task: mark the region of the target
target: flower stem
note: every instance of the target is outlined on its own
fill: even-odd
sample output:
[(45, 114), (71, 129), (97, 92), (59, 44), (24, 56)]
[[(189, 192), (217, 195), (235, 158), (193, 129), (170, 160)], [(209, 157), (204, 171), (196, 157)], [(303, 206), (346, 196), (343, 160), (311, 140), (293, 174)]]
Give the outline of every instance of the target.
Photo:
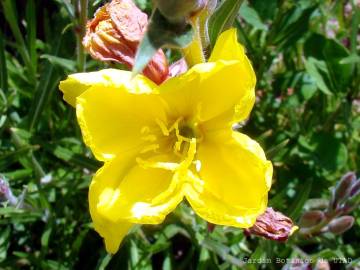
[(82, 46), (82, 41), (86, 31), (86, 27), (88, 12), (88, 0), (78, 0), (80, 1), (79, 10), (79, 16), (77, 36), (77, 61), (78, 71), (85, 71), (86, 67), (86, 57), (83, 45)]
[(182, 52), (185, 59), (189, 68), (199, 63), (203, 63), (205, 62), (205, 58), (202, 45), (200, 32), (199, 19), (196, 15), (192, 20), (191, 22), (193, 26), (194, 32), (194, 38), (191, 44), (187, 47), (182, 49)]

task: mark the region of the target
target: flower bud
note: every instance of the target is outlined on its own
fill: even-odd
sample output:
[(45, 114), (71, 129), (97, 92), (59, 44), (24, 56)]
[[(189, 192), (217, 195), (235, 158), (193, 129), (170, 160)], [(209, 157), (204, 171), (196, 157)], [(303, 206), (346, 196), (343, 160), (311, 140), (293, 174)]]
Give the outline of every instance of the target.
[(333, 193), (332, 204), (332, 209), (336, 209), (339, 203), (343, 202), (349, 196), (351, 189), (353, 185), (356, 180), (356, 176), (353, 172), (349, 172), (343, 176), (336, 186)]
[(325, 260), (321, 260), (317, 261), (317, 262), (314, 270), (331, 270), (329, 262)]
[[(110, 3), (106, 4), (97, 10), (93, 19), (87, 23), (86, 34), (83, 40), (83, 45), (93, 58), (103, 61), (112, 61), (124, 64), (129, 68), (133, 68), (136, 52), (139, 44), (145, 32), (148, 22), (147, 15), (137, 8), (135, 4), (130, 0), (112, 0)], [(159, 50), (152, 59), (142, 73), (159, 85), (163, 81), (168, 77), (168, 66), (166, 58), (162, 50)]]
[(18, 198), (14, 196), (10, 187), (7, 181), (4, 179), (0, 177), (0, 201), (8, 201), (11, 205), (16, 206), (18, 202)]
[(244, 230), (248, 234), (252, 234), (264, 237), (271, 240), (280, 241), (285, 241), (299, 228), (293, 224), (292, 220), (288, 217), (279, 212), (274, 211), (272, 208), (268, 208), (265, 212), (257, 218), (256, 223), (251, 228)]
[(360, 205), (360, 180), (357, 180), (352, 186), (350, 192), (350, 196), (346, 202), (344, 209), (346, 211), (350, 211), (354, 209), (359, 203)]
[(329, 231), (335, 234), (341, 234), (348, 230), (353, 226), (354, 222), (354, 218), (351, 216), (343, 216), (338, 218), (337, 218), (330, 222), (330, 223), (328, 226)]
[(207, 228), (208, 232), (211, 232), (209, 233), (213, 232), (216, 226), (215, 224), (208, 222), (207, 223)]
[(358, 179), (352, 186), (350, 192), (350, 197), (354, 196), (358, 194), (359, 194), (360, 190), (360, 179)]
[(154, 0), (156, 6), (164, 17), (171, 23), (182, 23), (186, 21), (190, 17), (198, 12), (206, 6), (207, 0), (180, 0), (182, 1), (176, 0)]
[(300, 219), (299, 224), (300, 227), (305, 227), (305, 228), (314, 226), (321, 222), (325, 218), (325, 214), (322, 211), (318, 210), (312, 210), (314, 211), (309, 211), (304, 213)]

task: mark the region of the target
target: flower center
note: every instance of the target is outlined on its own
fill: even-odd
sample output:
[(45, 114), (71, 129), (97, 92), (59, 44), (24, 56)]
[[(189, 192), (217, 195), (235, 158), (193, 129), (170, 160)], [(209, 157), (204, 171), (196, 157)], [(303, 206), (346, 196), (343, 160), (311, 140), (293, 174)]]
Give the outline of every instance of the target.
[[(143, 139), (148, 143), (141, 152), (144, 156), (137, 157), (137, 162), (143, 166), (155, 168), (162, 168), (168, 170), (175, 171), (179, 178), (180, 176), (188, 173), (188, 168), (191, 166), (196, 166), (198, 165), (194, 159), (196, 156), (196, 149), (199, 143), (202, 139), (202, 134), (197, 124), (181, 117), (179, 117), (169, 126), (159, 120), (155, 120), (159, 129), (152, 129), (145, 126), (142, 131), (144, 135)], [(142, 159), (147, 156), (151, 157), (146, 153), (150, 152), (158, 154), (160, 158), (164, 153), (170, 157), (170, 160), (157, 161), (149, 159)], [(172, 155), (168, 155), (172, 152)]]
[(184, 125), (179, 127), (179, 134), (184, 137), (189, 139), (194, 138), (196, 138), (195, 130), (191, 127), (187, 125)]

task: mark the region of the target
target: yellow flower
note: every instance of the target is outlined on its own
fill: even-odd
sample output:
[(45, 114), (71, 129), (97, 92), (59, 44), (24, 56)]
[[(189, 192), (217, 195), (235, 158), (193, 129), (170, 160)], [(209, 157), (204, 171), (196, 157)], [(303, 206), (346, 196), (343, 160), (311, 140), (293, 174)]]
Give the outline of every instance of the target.
[(246, 228), (250, 227), (255, 223), (257, 216), (265, 211), (267, 203), (267, 194), (271, 185), (272, 167), (259, 144), (245, 135), (232, 130), (232, 125), (247, 118), (254, 104), (255, 74), (242, 46), (237, 41), (235, 29), (231, 29), (220, 35), (208, 63), (197, 64), (184, 74), (168, 80), (159, 86), (140, 74), (131, 80), (131, 72), (110, 69), (87, 73), (73, 74), (59, 85), (66, 101), (75, 107), (85, 143), (90, 147), (96, 158), (104, 162), (104, 166), (97, 172), (92, 181), (89, 192), (89, 206), (95, 229), (105, 240), (107, 252), (115, 253), (118, 249), (121, 241), (133, 224), (159, 224), (185, 197), (197, 214), (211, 223)]

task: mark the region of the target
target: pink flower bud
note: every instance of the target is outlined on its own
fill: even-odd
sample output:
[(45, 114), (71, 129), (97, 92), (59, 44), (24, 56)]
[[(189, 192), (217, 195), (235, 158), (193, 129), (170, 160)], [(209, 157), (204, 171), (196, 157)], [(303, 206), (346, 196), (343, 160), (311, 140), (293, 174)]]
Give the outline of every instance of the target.
[[(93, 58), (103, 61), (112, 61), (124, 64), (129, 68), (133, 68), (136, 52), (139, 44), (145, 32), (148, 22), (147, 15), (137, 8), (135, 4), (130, 0), (112, 0), (110, 3), (106, 4), (97, 10), (94, 18), (87, 23), (87, 29), (86, 34), (83, 40), (83, 45)], [(164, 81), (168, 75), (168, 66), (166, 58), (162, 50), (159, 50), (144, 70), (143, 74), (158, 84)]]
[(316, 225), (321, 222), (325, 218), (325, 214), (321, 211), (317, 210), (312, 210), (314, 211), (305, 212), (300, 219), (299, 224), (300, 227), (311, 227)]
[(14, 196), (8, 182), (4, 179), (0, 177), (0, 201), (4, 200), (9, 202), (10, 204), (14, 206), (17, 205), (18, 201), (18, 198)]
[(329, 226), (328, 224), (329, 231), (335, 234), (341, 234), (350, 229), (353, 225), (355, 220), (354, 219), (352, 216), (343, 216), (338, 218), (337, 218), (330, 222)]
[(280, 241), (286, 241), (298, 227), (294, 225), (291, 219), (280, 212), (275, 211), (271, 208), (267, 208), (267, 210), (263, 214), (258, 217), (254, 226), (246, 230), (246, 234), (251, 234), (261, 236), (271, 240)]
[(339, 206), (337, 205), (340, 204), (346, 200), (349, 196), (351, 191), (351, 189), (356, 180), (356, 176), (353, 172), (349, 172), (343, 176), (336, 186), (334, 190), (332, 201), (332, 208), (335, 209)]

